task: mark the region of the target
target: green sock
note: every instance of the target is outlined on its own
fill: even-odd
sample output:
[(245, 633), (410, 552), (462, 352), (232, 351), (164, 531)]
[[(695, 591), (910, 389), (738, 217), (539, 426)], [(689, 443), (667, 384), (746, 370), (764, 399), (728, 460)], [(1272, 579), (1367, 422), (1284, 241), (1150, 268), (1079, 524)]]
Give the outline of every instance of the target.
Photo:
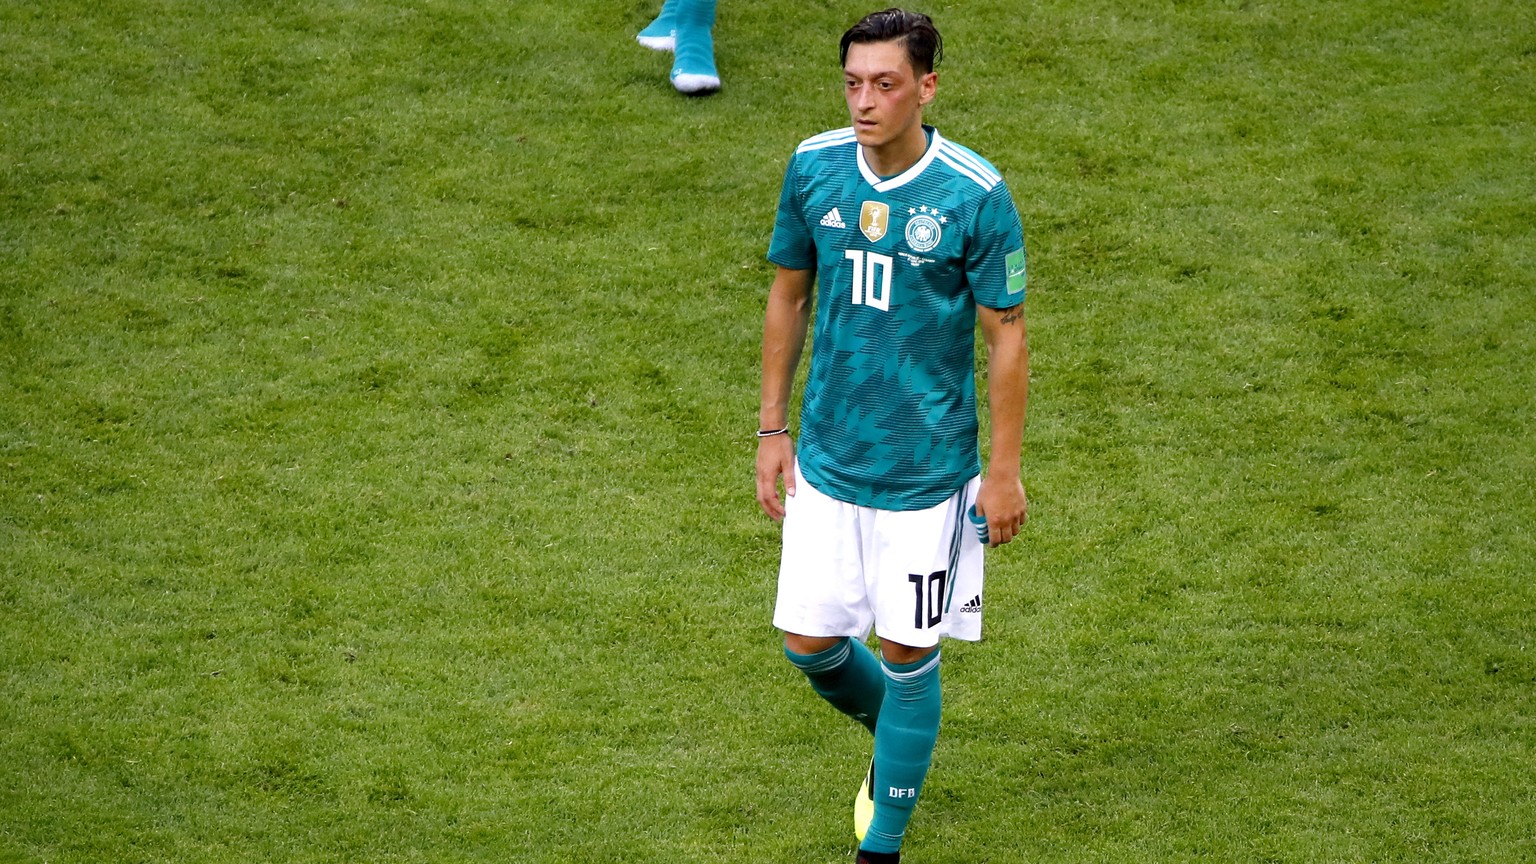
[(886, 695), (880, 714), (881, 720), (876, 732), (874, 752), (875, 814), (861, 849), (872, 852), (894, 853), (900, 850), (902, 839), (930, 764), (940, 725), (941, 705), (939, 665), (940, 652), (935, 652), (912, 664), (885, 663)]
[(658, 15), (639, 35), (643, 37), (656, 38), (671, 37), (675, 29), (676, 9), (679, 0), (665, 0), (662, 9)]
[(675, 79), (680, 74), (718, 77), (714, 55), (712, 31), (716, 15), (716, 0), (682, 0), (677, 7), (675, 20), (676, 36), (675, 61), (671, 76)]
[(840, 711), (860, 722), (873, 733), (886, 695), (886, 680), (879, 661), (862, 642), (845, 637), (840, 643), (824, 651), (808, 655), (797, 654), (786, 647), (785, 654), (788, 660), (805, 673), (815, 691)]

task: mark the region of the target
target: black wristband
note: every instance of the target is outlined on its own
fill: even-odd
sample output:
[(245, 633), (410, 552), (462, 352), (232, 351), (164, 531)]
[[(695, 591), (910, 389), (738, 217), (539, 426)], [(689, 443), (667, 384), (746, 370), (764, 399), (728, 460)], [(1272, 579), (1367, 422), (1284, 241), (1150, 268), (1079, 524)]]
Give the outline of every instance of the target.
[(766, 438), (789, 433), (789, 427), (787, 426), (780, 429), (768, 430), (757, 430), (755, 434), (758, 439)]

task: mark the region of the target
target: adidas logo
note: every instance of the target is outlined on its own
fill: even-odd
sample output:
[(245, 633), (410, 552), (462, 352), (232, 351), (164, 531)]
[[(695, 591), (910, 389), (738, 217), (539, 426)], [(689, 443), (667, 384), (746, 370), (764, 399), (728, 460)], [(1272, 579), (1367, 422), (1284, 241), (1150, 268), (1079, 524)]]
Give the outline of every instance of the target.
[(847, 227), (839, 213), (838, 209), (834, 207), (833, 209), (826, 213), (820, 221), (820, 225), (824, 227), (843, 229)]
[(977, 595), (963, 605), (959, 611), (963, 614), (968, 613), (976, 614), (982, 611), (983, 605), (981, 595)]

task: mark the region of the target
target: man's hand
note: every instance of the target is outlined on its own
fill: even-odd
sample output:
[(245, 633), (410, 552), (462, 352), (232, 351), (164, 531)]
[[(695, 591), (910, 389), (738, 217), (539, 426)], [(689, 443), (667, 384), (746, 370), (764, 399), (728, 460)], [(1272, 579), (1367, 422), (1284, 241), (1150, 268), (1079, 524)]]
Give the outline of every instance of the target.
[(989, 547), (995, 547), (1010, 542), (1019, 532), (1027, 518), (1028, 503), (1023, 485), (1017, 478), (999, 479), (984, 476), (975, 505), (978, 514), (986, 518), (989, 531)]
[(796, 484), (794, 445), (788, 433), (759, 438), (756, 466), (756, 489), (758, 502), (766, 514), (776, 521), (781, 521), (785, 513), (784, 504), (778, 493), (778, 482), (782, 476), (785, 492), (789, 496), (794, 496)]

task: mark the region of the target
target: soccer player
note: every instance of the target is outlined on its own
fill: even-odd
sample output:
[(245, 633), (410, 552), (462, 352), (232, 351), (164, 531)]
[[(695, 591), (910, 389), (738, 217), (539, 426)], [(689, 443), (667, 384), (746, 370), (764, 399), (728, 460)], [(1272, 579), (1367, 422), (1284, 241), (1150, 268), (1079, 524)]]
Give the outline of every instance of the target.
[(712, 34), (717, 0), (665, 0), (661, 13), (636, 37), (640, 44), (655, 50), (674, 52), (674, 64), (669, 76), (674, 88), (687, 95), (707, 95), (720, 89), (721, 83), (715, 63)]
[[(1021, 224), (1007, 188), (992, 164), (923, 123), (923, 110), (935, 97), (942, 41), (930, 17), (891, 8), (865, 17), (842, 35), (840, 50), (851, 127), (816, 135), (799, 144), (787, 167), (768, 258), (777, 265), (765, 316), (755, 493), (765, 513), (784, 524), (774, 625), (785, 633), (785, 653), (819, 695), (874, 733), (873, 758), (854, 810), (860, 864), (895, 862), (930, 763), (940, 722), (940, 638), (980, 639), (983, 548), (1011, 542), (1026, 518), (1027, 502), (1019, 471), (1029, 372), (1024, 316), (1025, 256)], [(991, 448), (985, 472), (980, 471), (974, 347), (978, 324), (987, 350)], [(799, 450), (789, 434), (789, 398), (814, 308), (812, 355), (799, 418)], [(879, 640), (880, 659), (864, 644), (872, 625)]]

